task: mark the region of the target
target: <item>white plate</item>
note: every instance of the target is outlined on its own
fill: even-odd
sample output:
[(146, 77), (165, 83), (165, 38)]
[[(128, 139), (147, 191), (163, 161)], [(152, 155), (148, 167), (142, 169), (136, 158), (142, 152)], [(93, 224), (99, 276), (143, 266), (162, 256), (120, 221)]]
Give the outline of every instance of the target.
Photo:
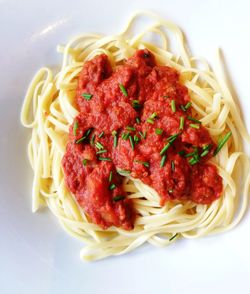
[(41, 211), (34, 216), (31, 212), (31, 187), (32, 175), (26, 155), (26, 146), (30, 133), (21, 127), (19, 121), (20, 109), (28, 83), (38, 68), (44, 65), (54, 66), (59, 63), (60, 59), (55, 50), (57, 43), (64, 43), (71, 37), (81, 32), (99, 32), (109, 34), (119, 31), (125, 23), (129, 15), (137, 9), (152, 9), (180, 25), (184, 29), (193, 53), (207, 57), (212, 62), (217, 45), (222, 47), (244, 111), (247, 125), (250, 126), (249, 110), (250, 106), (249, 84), (250, 52), (250, 1), (194, 1), (169, 0), (123, 1), (63, 1), (59, 0), (27, 1), (1, 1), (0, 5), (0, 126), (0, 228), (1, 232), (0, 249), (0, 293), (7, 293), (86, 293), (158, 293), (236, 293), (249, 293), (250, 261), (250, 212), (236, 229), (226, 234), (195, 240), (181, 240), (171, 247), (160, 249), (147, 245), (130, 254), (92, 263), (81, 262), (79, 258), (80, 242), (69, 237), (61, 228), (51, 214), (46, 211)]

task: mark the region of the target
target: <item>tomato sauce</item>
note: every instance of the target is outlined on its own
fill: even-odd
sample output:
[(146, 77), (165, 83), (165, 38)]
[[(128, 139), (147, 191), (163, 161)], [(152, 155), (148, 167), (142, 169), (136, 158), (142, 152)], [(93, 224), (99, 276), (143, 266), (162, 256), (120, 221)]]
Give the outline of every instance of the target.
[(133, 229), (134, 222), (136, 217), (131, 200), (127, 198), (122, 186), (122, 175), (128, 174), (155, 189), (160, 197), (159, 201), (162, 206), (167, 201), (185, 201), (189, 200), (199, 204), (210, 204), (220, 196), (222, 191), (222, 178), (218, 175), (216, 167), (206, 161), (211, 158), (216, 147), (207, 130), (200, 122), (192, 116), (192, 108), (187, 88), (180, 83), (179, 74), (176, 70), (167, 66), (158, 66), (152, 53), (146, 50), (139, 50), (122, 65), (112, 68), (107, 56), (102, 54), (85, 63), (79, 78), (76, 101), (80, 113), (76, 118), (69, 131), (69, 139), (62, 163), (66, 184), (69, 190), (74, 194), (79, 205), (83, 207), (90, 220), (105, 229), (113, 225), (128, 230)]

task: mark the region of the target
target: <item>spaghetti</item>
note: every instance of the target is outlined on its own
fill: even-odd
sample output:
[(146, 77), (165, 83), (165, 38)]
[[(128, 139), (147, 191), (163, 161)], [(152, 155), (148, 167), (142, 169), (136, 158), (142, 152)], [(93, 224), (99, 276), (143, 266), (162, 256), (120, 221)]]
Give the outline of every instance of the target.
[[(63, 53), (62, 69), (54, 76), (51, 70), (47, 68), (40, 69), (31, 82), (22, 108), (21, 121), (24, 126), (32, 129), (32, 135), (28, 147), (28, 154), (30, 163), (34, 172), (32, 192), (32, 207), (33, 213), (43, 206), (48, 206), (65, 230), (75, 237), (83, 241), (87, 245), (81, 250), (80, 257), (89, 260), (96, 260), (112, 255), (120, 255), (135, 249), (146, 242), (156, 246), (166, 246), (180, 238), (195, 238), (210, 234), (226, 231), (237, 225), (246, 211), (250, 181), (250, 166), (248, 157), (243, 151), (242, 141), (250, 142), (250, 138), (244, 125), (238, 108), (225, 82), (222, 70), (218, 66), (218, 72), (214, 73), (205, 60), (190, 56), (185, 47), (182, 33), (176, 25), (153, 14), (148, 13), (138, 13), (132, 16), (123, 32), (114, 36), (102, 36), (90, 34), (81, 35), (69, 41), (67, 45), (58, 47), (58, 51)], [(211, 137), (220, 146), (221, 138), (228, 134), (232, 134), (230, 139), (221, 144), (221, 151), (210, 160), (216, 167), (223, 180), (223, 192), (221, 197), (209, 205), (199, 204), (189, 201), (182, 202), (168, 201), (162, 207), (159, 203), (159, 196), (155, 190), (128, 175), (124, 175), (123, 188), (127, 195), (132, 201), (137, 214), (134, 229), (129, 231), (114, 227), (110, 227), (105, 230), (90, 222), (88, 217), (72, 195), (66, 187), (61, 161), (65, 153), (69, 129), (78, 113), (75, 103), (76, 90), (80, 73), (85, 62), (102, 53), (106, 54), (113, 67), (121, 64), (138, 50), (148, 48), (154, 55), (158, 64), (167, 65), (176, 69), (180, 74), (180, 80), (188, 88), (193, 107), (199, 120), (209, 131)], [(147, 16), (153, 22), (139, 34), (129, 37), (129, 33), (138, 19), (143, 16)], [(161, 45), (155, 45), (147, 41), (147, 36), (152, 33), (160, 38)], [(178, 52), (174, 53), (168, 49), (169, 34), (174, 35), (174, 42)]]

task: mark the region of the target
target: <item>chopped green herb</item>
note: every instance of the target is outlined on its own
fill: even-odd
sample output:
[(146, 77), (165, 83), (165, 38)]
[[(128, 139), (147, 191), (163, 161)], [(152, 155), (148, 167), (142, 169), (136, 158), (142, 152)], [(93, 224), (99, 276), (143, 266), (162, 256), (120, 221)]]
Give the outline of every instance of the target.
[(109, 187), (109, 190), (113, 190), (117, 187), (116, 186), (115, 184), (111, 184)]
[(130, 134), (129, 136), (130, 144), (133, 151), (134, 149), (134, 143), (133, 138)]
[(157, 116), (157, 113), (155, 112), (151, 114), (151, 115), (146, 121), (151, 124), (154, 124), (154, 120)]
[(201, 148), (204, 150), (211, 150), (209, 149), (213, 146), (210, 144), (206, 144), (208, 145), (205, 145)]
[(74, 121), (73, 131), (74, 135), (75, 137), (76, 135), (76, 133), (79, 126), (78, 121)]
[(98, 137), (101, 138), (104, 136), (104, 132), (102, 131), (99, 135)]
[(193, 157), (189, 160), (189, 162), (192, 166), (193, 165), (199, 162), (198, 161), (198, 160)]
[(173, 135), (168, 138), (169, 142), (164, 146), (160, 152), (160, 155), (162, 155), (168, 150), (171, 145), (176, 139), (179, 134), (178, 132), (177, 134)]
[(170, 97), (168, 95), (164, 95), (163, 97), (164, 99), (168, 99)]
[(154, 120), (150, 118), (149, 118), (145, 121), (151, 124), (154, 124)]
[(173, 141), (178, 137), (179, 133), (172, 135), (166, 139), (169, 140), (171, 143)]
[(159, 128), (157, 128), (156, 127), (155, 132), (157, 135), (161, 135), (163, 132), (163, 130)]
[(133, 137), (135, 143), (138, 144), (140, 140), (140, 138), (136, 135), (134, 135), (134, 139)]
[(176, 112), (176, 105), (175, 100), (171, 100), (171, 106), (172, 112)]
[(180, 104), (180, 108), (185, 112), (186, 112), (185, 106), (181, 105)]
[(122, 134), (122, 138), (123, 140), (127, 140), (130, 135), (129, 131), (128, 133), (124, 133)]
[(193, 128), (198, 129), (200, 128), (199, 124), (190, 124), (189, 126)]
[(214, 156), (218, 154), (218, 153), (222, 148), (231, 136), (232, 134), (232, 133), (230, 130), (219, 142), (217, 147), (214, 152)]
[(93, 145), (94, 145), (95, 135), (95, 134), (91, 137), (90, 144)]
[(180, 119), (180, 123), (179, 128), (181, 130), (183, 130), (184, 126), (184, 119), (183, 115)]
[(200, 156), (202, 157), (206, 156), (209, 152), (209, 150), (204, 150), (201, 154)]
[(92, 128), (91, 128), (87, 130), (83, 136), (79, 139), (74, 142), (77, 144), (81, 143), (87, 139), (89, 135), (92, 130)]
[(135, 160), (136, 163), (142, 164), (146, 167), (149, 167), (149, 163), (147, 162), (142, 161), (138, 160)]
[(86, 93), (82, 93), (81, 96), (85, 98), (86, 100), (90, 100), (91, 99), (93, 95), (91, 94)]
[(138, 132), (143, 139), (147, 138), (146, 137), (147, 132), (146, 131), (142, 133), (143, 132), (138, 131), (140, 132)]
[(127, 91), (123, 85), (124, 84), (119, 84), (120, 89), (124, 96), (127, 97), (128, 95)]
[(117, 133), (118, 132), (114, 130), (113, 132), (112, 130), (112, 134), (114, 137)]
[(105, 153), (108, 151), (106, 150), (100, 150), (96, 152), (96, 154), (100, 154)]
[(113, 145), (116, 149), (117, 146), (118, 138), (116, 134), (114, 137)]
[(190, 108), (192, 104), (193, 103), (189, 102), (185, 105), (185, 110), (186, 110)]
[(110, 171), (109, 178), (109, 182), (111, 182), (113, 177), (113, 173), (114, 172)]
[(103, 149), (104, 147), (100, 142), (96, 142), (95, 145), (97, 149)]
[(99, 157), (97, 158), (101, 161), (112, 161), (111, 158), (105, 157)]
[(117, 170), (118, 173), (123, 176), (128, 176), (131, 172), (129, 170), (119, 169), (121, 170)]
[(164, 167), (166, 159), (166, 155), (163, 155), (161, 160), (160, 165), (161, 168)]
[(162, 148), (161, 152), (160, 150), (160, 155), (162, 155), (168, 150), (171, 145), (169, 142)]
[(155, 119), (157, 117), (157, 113), (155, 111), (150, 117), (150, 118)]
[(184, 156), (185, 155), (185, 151), (183, 150), (182, 150), (177, 153), (181, 156)]
[(125, 199), (125, 196), (119, 195), (117, 197), (116, 195), (113, 199), (114, 202), (117, 202), (121, 200)]
[(87, 164), (88, 159), (87, 161), (87, 159), (83, 159), (82, 162), (85, 167)]
[(169, 242), (170, 242), (178, 236), (178, 233), (176, 233), (176, 234), (172, 236), (169, 240)]
[(133, 100), (132, 103), (132, 107), (136, 109), (141, 107), (140, 102), (139, 104), (139, 100)]
[(173, 172), (175, 169), (175, 165), (173, 159), (171, 162), (171, 168)]
[(140, 118), (138, 117), (136, 117), (136, 123), (139, 124), (140, 122)]
[(190, 116), (187, 116), (187, 119), (195, 122), (199, 124), (201, 124), (201, 121), (198, 120)]
[(130, 131), (135, 131), (136, 129), (134, 127), (128, 126), (125, 128)]

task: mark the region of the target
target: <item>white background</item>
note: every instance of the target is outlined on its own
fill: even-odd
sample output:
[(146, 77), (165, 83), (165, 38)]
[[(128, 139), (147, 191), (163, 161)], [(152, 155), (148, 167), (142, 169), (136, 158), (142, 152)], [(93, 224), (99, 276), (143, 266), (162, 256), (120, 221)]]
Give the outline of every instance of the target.
[(250, 2), (241, 0), (233, 1), (170, 0), (122, 1), (72, 1), (51, 1), (47, 0), (37, 1), (8, 1), (0, 0), (0, 234), (0, 293), (91, 293), (95, 294), (102, 293), (116, 294), (131, 293), (156, 294), (189, 293), (250, 293), (250, 211), (236, 229), (226, 234), (191, 241), (183, 240), (168, 248), (158, 249), (147, 245), (130, 254), (92, 263), (81, 262), (79, 258), (80, 242), (71, 238), (61, 229), (52, 215), (44, 210), (35, 215), (31, 214), (31, 203), (30, 196), (32, 176), (26, 154), (26, 146), (30, 133), (22, 128), (19, 121), (20, 109), (28, 83), (38, 68), (45, 65), (52, 66), (59, 64), (60, 59), (55, 50), (57, 43), (64, 43), (71, 37), (81, 32), (96, 32), (108, 34), (120, 31), (131, 13), (139, 9), (150, 9), (175, 22), (184, 30), (193, 53), (208, 58), (212, 63), (218, 45), (223, 48), (229, 70), (245, 116), (246, 123), (250, 128), (250, 118), (248, 114), (250, 106), (250, 72)]

